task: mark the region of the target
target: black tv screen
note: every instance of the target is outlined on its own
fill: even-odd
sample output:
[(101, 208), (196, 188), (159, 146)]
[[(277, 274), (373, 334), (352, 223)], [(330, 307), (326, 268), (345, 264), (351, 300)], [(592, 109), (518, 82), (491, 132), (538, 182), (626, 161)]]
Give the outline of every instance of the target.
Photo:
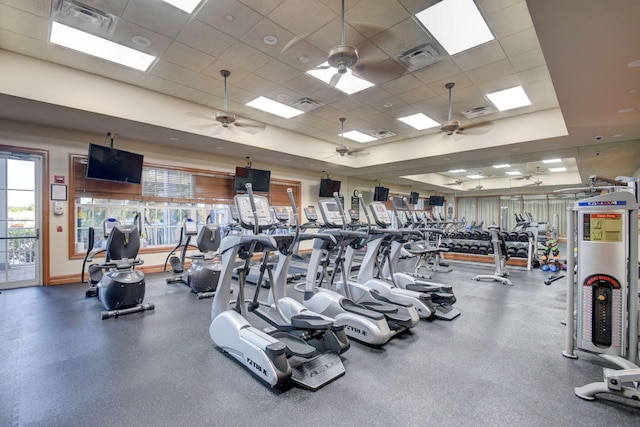
[(320, 184), (319, 197), (333, 197), (334, 192), (340, 193), (341, 181), (332, 180), (328, 178), (322, 178)]
[(270, 192), (270, 171), (251, 168), (240, 167), (236, 167), (235, 175), (234, 188), (235, 191), (246, 191), (246, 184), (251, 183), (253, 192)]
[(429, 199), (428, 205), (431, 206), (444, 206), (445, 198), (444, 196), (430, 196)]
[(389, 188), (384, 187), (380, 186), (376, 186), (374, 190), (374, 201), (387, 201), (388, 199)]
[(143, 155), (129, 152), (105, 146), (90, 144), (88, 152), (88, 162), (86, 172), (86, 177), (92, 179), (97, 179), (137, 184), (141, 183), (143, 163)]
[(409, 203), (413, 204), (417, 204), (419, 199), (419, 193), (415, 192), (411, 192), (410, 195), (409, 199)]

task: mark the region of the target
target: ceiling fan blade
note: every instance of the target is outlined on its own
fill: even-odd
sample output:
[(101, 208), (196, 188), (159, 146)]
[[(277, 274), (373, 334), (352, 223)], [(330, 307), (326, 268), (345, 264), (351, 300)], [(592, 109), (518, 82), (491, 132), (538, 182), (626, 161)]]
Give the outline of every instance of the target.
[(456, 131), (460, 133), (479, 135), (488, 132), (493, 124), (493, 122), (489, 121), (485, 121), (481, 122), (473, 122), (461, 125), (462, 126)]
[(238, 129), (250, 134), (254, 135), (266, 129), (266, 125), (263, 123), (251, 120), (244, 118), (238, 118), (234, 123), (234, 127), (237, 127)]
[(331, 78), (330, 82), (329, 83), (330, 85), (335, 87), (337, 85), (343, 74), (336, 72)]
[(212, 135), (218, 135), (222, 133), (224, 131), (225, 127), (218, 123), (214, 123), (214, 128), (211, 134)]
[(281, 49), (280, 54), (284, 53), (288, 50), (293, 47), (297, 44), (305, 39), (309, 36), (309, 34), (305, 34), (303, 35), (295, 36), (285, 44), (285, 46)]

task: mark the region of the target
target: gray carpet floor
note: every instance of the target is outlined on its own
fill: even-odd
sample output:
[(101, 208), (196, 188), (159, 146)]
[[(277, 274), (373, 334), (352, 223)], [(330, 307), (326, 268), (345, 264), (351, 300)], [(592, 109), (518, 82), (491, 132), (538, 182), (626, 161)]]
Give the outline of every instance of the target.
[[(199, 300), (182, 284), (167, 285), (163, 274), (147, 276), (147, 300), (156, 304), (154, 311), (101, 321), (101, 302), (84, 296), (85, 285), (80, 284), (10, 290), (0, 293), (0, 426), (130, 426), (134, 425), (167, 426), (213, 425), (218, 426), (394, 426), (638, 426), (640, 418), (640, 404), (605, 395), (590, 403), (574, 396), (573, 387), (601, 380), (604, 362), (595, 356), (582, 353), (577, 361), (561, 356), (564, 343), (565, 280), (546, 286), (542, 283), (551, 273), (510, 267), (512, 288), (495, 282), (478, 282), (470, 279), (476, 274), (492, 274), (493, 266), (454, 262), (452, 273), (439, 273), (436, 280), (453, 285), (462, 315), (453, 321), (425, 321), (378, 350), (356, 343), (342, 356), (347, 374), (316, 392), (293, 387), (276, 391), (258, 381), (238, 363), (215, 348), (208, 334), (211, 300)], [(289, 288), (290, 296), (302, 296)], [(256, 325), (264, 325), (251, 314)]]

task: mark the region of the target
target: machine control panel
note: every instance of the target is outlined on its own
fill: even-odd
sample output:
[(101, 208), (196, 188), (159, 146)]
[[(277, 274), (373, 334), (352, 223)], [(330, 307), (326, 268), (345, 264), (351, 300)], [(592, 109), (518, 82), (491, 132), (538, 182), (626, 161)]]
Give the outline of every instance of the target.
[[(235, 203), (238, 213), (239, 223), (245, 228), (249, 229), (255, 227), (255, 219), (249, 195), (247, 194), (240, 194), (235, 196)], [(274, 222), (267, 198), (265, 196), (255, 195), (253, 197), (255, 205), (258, 222), (260, 228), (273, 226)]]
[(197, 235), (198, 231), (198, 229), (197, 222), (192, 220), (193, 219), (188, 219), (184, 222), (184, 226), (185, 234), (188, 235)]
[(387, 209), (385, 205), (381, 202), (373, 202), (370, 204), (371, 212), (377, 225), (383, 227), (387, 227), (391, 226), (392, 222), (391, 218)]
[(339, 207), (336, 201), (331, 199), (324, 199), (319, 201), (319, 208), (325, 224), (326, 226), (336, 228), (342, 228), (344, 225), (344, 220)]

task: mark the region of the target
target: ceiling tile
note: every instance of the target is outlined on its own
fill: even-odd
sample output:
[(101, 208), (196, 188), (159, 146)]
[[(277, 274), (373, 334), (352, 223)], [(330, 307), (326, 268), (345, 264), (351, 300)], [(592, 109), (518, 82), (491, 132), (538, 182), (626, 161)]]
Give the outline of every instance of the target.
[(506, 59), (505, 59), (465, 72), (465, 74), (473, 83), (477, 84), (482, 82), (491, 80), (514, 73), (511, 63)]
[(199, 72), (205, 69), (213, 62), (215, 58), (200, 51), (192, 48), (176, 41), (171, 44), (162, 55), (162, 59), (195, 71)]
[(526, 2), (522, 1), (513, 5), (499, 10), (486, 16), (485, 17), (493, 33), (498, 39), (533, 27), (533, 23), (529, 14), (527, 7)]
[[(312, 93), (326, 88), (328, 85), (315, 78), (305, 74), (301, 74), (287, 83), (287, 86), (293, 90), (304, 95), (304, 96), (308, 96)], [(329, 88), (333, 91), (337, 91), (334, 88)]]
[(215, 59), (206, 69), (202, 71), (202, 74), (217, 80), (222, 81), (224, 80), (220, 73), (221, 70), (226, 70), (231, 72), (231, 73), (227, 80), (231, 82), (239, 81), (240, 80), (250, 73), (250, 72), (242, 68), (220, 59)]
[(387, 30), (381, 32), (371, 39), (372, 42), (387, 54), (392, 57), (399, 55), (422, 44), (429, 42), (432, 38), (413, 20), (415, 19), (409, 17)]
[(268, 80), (282, 85), (294, 78), (299, 74), (299, 71), (292, 67), (276, 59), (270, 61), (255, 71), (255, 74), (260, 76)]
[(345, 21), (354, 27), (360, 33), (369, 38), (387, 28), (391, 27), (411, 16), (398, 2), (386, 2), (385, 7), (372, 7), (371, 3), (367, 1), (363, 1), (350, 8), (345, 13)]
[(235, 38), (239, 38), (242, 36), (261, 20), (263, 16), (239, 2), (235, 0), (218, 0), (206, 2), (197, 14), (195, 18)]
[(482, 13), (486, 15), (495, 13), (500, 10), (518, 3), (525, 2), (522, 0), (475, 0)]
[(393, 95), (397, 95), (408, 91), (416, 89), (422, 86), (423, 84), (411, 74), (407, 74), (407, 75), (397, 78), (381, 85), (380, 84), (381, 88)]
[(424, 83), (429, 84), (444, 79), (449, 76), (460, 74), (462, 72), (458, 66), (449, 58), (415, 72), (412, 74), (417, 78)]
[(107, 61), (101, 61), (98, 68), (98, 74), (105, 76), (114, 80), (126, 82), (130, 84), (137, 85), (145, 74), (137, 70)]
[(224, 95), (224, 86), (223, 81), (201, 74), (196, 75), (187, 85), (187, 86), (202, 92), (205, 92), (222, 98)]
[(249, 74), (235, 83), (239, 87), (250, 92), (261, 95), (278, 87), (279, 86), (275, 83), (267, 80), (254, 74)]
[(49, 20), (18, 9), (0, 4), (0, 27), (6, 30), (40, 40), (47, 41), (49, 37)]
[(177, 36), (190, 19), (190, 16), (181, 10), (164, 2), (159, 2), (152, 0), (138, 0), (136, 1), (129, 1), (123, 14), (122, 18), (160, 34), (173, 39)]
[(259, 13), (264, 16), (268, 15), (272, 11), (280, 4), (284, 1), (282, 0), (239, 0), (243, 3)]
[(214, 96), (208, 93), (200, 91), (187, 87), (182, 87), (173, 95), (182, 99), (200, 104), (205, 105), (212, 100)]
[(364, 104), (351, 97), (344, 97), (339, 100), (332, 103), (331, 104), (332, 107), (344, 112), (349, 112), (362, 106)]
[(539, 67), (533, 68), (517, 73), (520, 81), (525, 84), (542, 80), (550, 80), (551, 78), (547, 66), (541, 66)]
[[(287, 42), (294, 38), (294, 34), (284, 29), (272, 21), (266, 18), (263, 18), (240, 39), (247, 44), (254, 47), (271, 56), (277, 57), (285, 46)], [(274, 45), (270, 45), (264, 42), (265, 36), (272, 36), (277, 38), (278, 42)]]
[(0, 29), (0, 45), (3, 49), (16, 52), (25, 55), (31, 56), (42, 59), (46, 59), (47, 55), (47, 49), (48, 43), (43, 40), (39, 40), (13, 32)]
[[(341, 22), (339, 17), (334, 19), (326, 25), (312, 33), (308, 32), (297, 35), (306, 35), (307, 42), (324, 52), (326, 57), (330, 49), (341, 44)], [(345, 44), (357, 47), (358, 48), (360, 44), (366, 41), (366, 38), (347, 23), (345, 23)]]
[[(171, 39), (141, 26), (130, 22), (126, 20), (120, 20), (111, 40), (122, 45), (138, 50), (157, 57), (161, 55), (168, 47), (171, 43)], [(142, 36), (147, 38), (152, 43), (147, 47), (138, 45), (131, 40), (135, 36)]]
[(151, 90), (169, 95), (175, 94), (182, 87), (179, 84), (160, 77), (155, 76), (151, 74), (147, 73), (142, 76), (138, 85), (141, 87), (146, 88)]
[(540, 49), (536, 49), (517, 55), (511, 56), (510, 61), (515, 71), (519, 72), (533, 68), (536, 68), (545, 65), (545, 60), (541, 50)]
[(250, 46), (245, 43), (238, 41), (236, 41), (232, 46), (219, 56), (219, 59), (227, 62), (231, 64), (245, 69), (249, 71), (255, 71), (271, 60), (269, 56)]
[[(320, 2), (316, 1), (311, 1), (301, 2), (297, 0), (284, 0), (281, 4), (276, 7), (268, 16), (271, 20), (292, 33), (296, 35), (302, 35), (314, 32), (335, 18), (335, 13)], [(297, 17), (293, 21), (291, 17)]]
[(321, 50), (312, 45), (301, 38), (293, 37), (295, 38), (287, 42), (288, 47), (283, 47), (283, 49), (278, 56), (278, 59), (299, 70), (305, 72), (316, 67), (327, 60), (327, 52)]
[(500, 39), (500, 43), (508, 56), (512, 56), (518, 54), (531, 50), (540, 49), (540, 45), (538, 41), (534, 28), (530, 28), (504, 37)]
[(245, 90), (242, 87), (231, 85), (230, 86), (228, 82), (227, 87), (227, 92), (228, 100), (240, 104), (244, 105), (248, 102), (256, 98), (256, 94)]
[(417, 102), (431, 99), (438, 96), (436, 92), (432, 89), (426, 86), (424, 86), (396, 95), (401, 99), (407, 103), (410, 104)]
[(481, 67), (485, 65), (507, 58), (500, 44), (495, 40), (453, 56), (452, 59), (461, 70), (466, 71)]
[[(51, 15), (51, 0), (0, 0), (0, 3), (25, 12), (47, 18), (48, 19)], [(0, 11), (3, 9), (0, 7)], [(0, 17), (2, 15), (0, 12)]]
[(163, 60), (159, 60), (149, 69), (149, 74), (184, 85), (188, 84), (197, 75), (194, 71)]
[[(214, 28), (197, 20), (191, 20), (180, 33), (176, 39), (186, 45), (216, 57), (220, 55), (233, 44), (234, 39)], [(211, 40), (215, 40), (215, 43), (211, 43)]]

